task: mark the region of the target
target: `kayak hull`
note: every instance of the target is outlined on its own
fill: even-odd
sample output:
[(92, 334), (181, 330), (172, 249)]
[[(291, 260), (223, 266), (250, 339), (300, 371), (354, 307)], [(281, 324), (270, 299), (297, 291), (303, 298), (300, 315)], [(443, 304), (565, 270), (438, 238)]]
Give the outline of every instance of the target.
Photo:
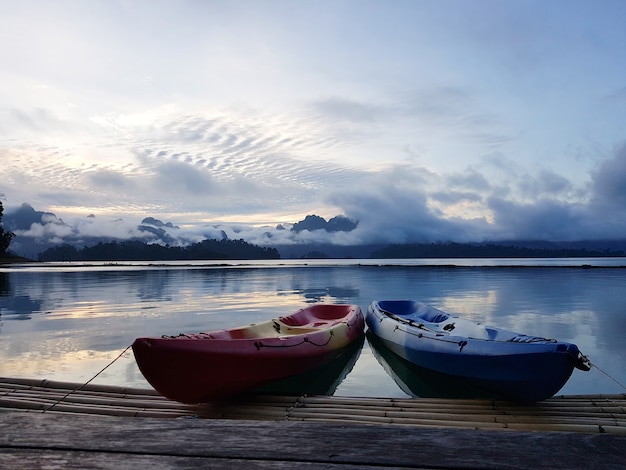
[(291, 315), (277, 318), (267, 322), (226, 330), (158, 338), (137, 338), (132, 347), (139, 368), (148, 382), (163, 396), (184, 403), (199, 403), (245, 392), (253, 388), (318, 368), (336, 359), (353, 342), (364, 336), (364, 319), (359, 307), (354, 305), (313, 305)]
[(462, 319), (416, 301), (373, 301), (368, 308), (366, 319), (369, 330), (380, 339), (389, 350), (400, 357), (420, 367), (463, 380), (467, 383), (508, 400), (531, 402), (543, 400), (556, 394), (569, 379), (575, 367), (588, 370), (581, 353), (575, 344), (521, 334)]

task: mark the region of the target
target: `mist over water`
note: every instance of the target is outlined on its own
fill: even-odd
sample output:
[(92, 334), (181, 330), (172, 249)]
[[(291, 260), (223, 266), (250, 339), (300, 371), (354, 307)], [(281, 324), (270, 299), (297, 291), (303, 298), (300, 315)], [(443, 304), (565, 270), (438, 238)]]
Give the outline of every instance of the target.
[[(626, 343), (622, 335), (626, 328), (626, 311), (622, 291), (626, 277), (626, 269), (614, 267), (582, 268), (580, 260), (565, 266), (497, 266), (497, 262), (443, 264), (439, 266), (401, 260), (368, 264), (353, 260), (338, 262), (250, 262), (237, 265), (202, 264), (124, 265), (34, 265), (0, 268), (0, 376), (38, 378), (84, 383), (117, 357), (136, 337), (206, 331), (254, 323), (290, 313), (311, 303), (356, 303), (365, 311), (373, 299), (413, 299), (425, 302), (445, 311), (514, 331), (576, 343), (593, 363), (622, 383), (626, 383)], [(335, 395), (397, 397), (407, 396), (379, 363), (366, 341), (353, 369), (335, 391)], [(595, 368), (586, 373), (576, 370), (559, 394), (623, 393), (624, 389)], [(94, 383), (140, 387), (149, 387), (136, 366), (132, 353), (128, 352), (95, 379)]]

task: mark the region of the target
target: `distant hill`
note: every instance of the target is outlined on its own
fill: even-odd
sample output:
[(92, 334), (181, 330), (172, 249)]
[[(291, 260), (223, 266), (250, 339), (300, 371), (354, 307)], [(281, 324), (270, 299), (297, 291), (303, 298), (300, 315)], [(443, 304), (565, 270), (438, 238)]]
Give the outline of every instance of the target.
[(10, 253), (3, 253), (1, 254), (0, 255), (0, 264), (21, 263), (32, 262), (33, 260), (26, 258), (14, 255)]
[[(227, 227), (207, 224), (198, 231), (188, 231), (170, 222), (164, 222), (147, 214), (139, 224), (121, 219), (99, 221), (94, 214), (72, 225), (50, 212), (37, 211), (26, 202), (15, 210), (5, 213), (2, 220), (4, 228), (17, 234), (9, 246), (9, 253), (32, 259), (65, 260), (84, 258), (113, 260), (131, 256), (135, 259), (191, 259), (195, 255), (202, 259), (254, 259), (281, 258), (286, 259), (409, 258), (580, 257), (626, 256), (626, 240), (584, 240), (567, 242), (535, 240), (495, 240), (477, 243), (456, 243), (452, 241), (427, 243), (343, 245), (336, 245), (322, 242), (338, 232), (354, 232), (359, 226), (359, 222), (340, 215), (328, 219), (312, 214), (293, 224), (286, 224), (267, 229), (262, 246), (246, 242), (237, 228), (226, 233)], [(261, 239), (258, 232), (252, 239)], [(275, 240), (275, 244), (267, 245), (270, 240)], [(313, 244), (305, 240), (319, 240)], [(116, 232), (123, 238), (116, 238)], [(240, 240), (233, 239), (236, 235)]]
[[(109, 243), (127, 241), (110, 236), (80, 233), (78, 228), (68, 224), (62, 219), (57, 217), (54, 213), (35, 210), (30, 204), (23, 203), (19, 208), (4, 215), (3, 224), (7, 229), (15, 232), (17, 236), (12, 240), (10, 251), (32, 259), (37, 259), (39, 255), (49, 249), (60, 247), (58, 233), (63, 233), (61, 246), (86, 247)], [(144, 218), (136, 227), (136, 231), (141, 234), (143, 238), (133, 237), (129, 241), (149, 242), (165, 245), (188, 246), (193, 242), (182, 236), (172, 236), (168, 231), (175, 232), (180, 228), (170, 222), (165, 223), (151, 216)], [(31, 230), (32, 236), (24, 235), (19, 232)], [(85, 220), (95, 220), (95, 215), (90, 215)], [(37, 227), (36, 231), (30, 229)]]
[(340, 232), (338, 231), (348, 232), (354, 230), (358, 225), (358, 223), (344, 216), (337, 216), (332, 218), (327, 221), (322, 217), (315, 215), (307, 215), (305, 219), (294, 224), (290, 230), (294, 232), (322, 230), (329, 232)]

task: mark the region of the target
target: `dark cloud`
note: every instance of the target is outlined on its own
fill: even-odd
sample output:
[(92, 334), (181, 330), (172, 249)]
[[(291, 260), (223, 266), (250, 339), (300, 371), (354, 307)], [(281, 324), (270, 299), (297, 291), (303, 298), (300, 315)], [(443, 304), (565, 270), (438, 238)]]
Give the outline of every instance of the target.
[(579, 204), (566, 203), (553, 200), (540, 201), (530, 204), (524, 204), (496, 197), (488, 198), (488, 205), (493, 214), (496, 231), (500, 238), (509, 239), (555, 240), (564, 241), (584, 239), (587, 232), (582, 229), (586, 225), (585, 217), (585, 207)]
[[(626, 146), (617, 150), (614, 157), (602, 163), (592, 177), (591, 192), (586, 195), (565, 177), (545, 169), (531, 175), (523, 171), (513, 162), (503, 159), (495, 160), (504, 177), (500, 186), (492, 186), (479, 171), (472, 169), (445, 177), (446, 190), (431, 189), (434, 175), (402, 166), (372, 176), (361, 191), (355, 192), (338, 192), (329, 200), (344, 211), (348, 217), (359, 220), (358, 235), (363, 243), (376, 242), (473, 241), (512, 239), (536, 239), (558, 241), (621, 239), (626, 235)], [(485, 217), (463, 218), (445, 215), (427, 203), (435, 200), (442, 208), (467, 203), (476, 208), (485, 207)], [(507, 162), (512, 164), (506, 177)]]
[[(467, 241), (476, 237), (481, 238), (489, 228), (484, 220), (471, 220), (446, 218), (440, 212), (429, 205), (430, 194), (425, 183), (428, 179), (429, 173), (423, 170), (410, 172), (405, 166), (393, 170), (372, 175), (370, 180), (356, 190), (338, 191), (331, 196), (330, 201), (342, 210), (350, 219), (359, 221), (358, 227), (351, 233), (359, 243), (393, 243), (432, 242), (444, 240)], [(474, 199), (470, 192), (465, 197)], [(447, 197), (441, 193), (442, 198)]]
[[(569, 179), (545, 169), (532, 175), (520, 170), (516, 164), (505, 159), (496, 159), (504, 177), (500, 186), (492, 186), (481, 173), (473, 169), (445, 177), (446, 190), (432, 189), (433, 175), (423, 171), (412, 171), (404, 165), (372, 176), (360, 192), (336, 193), (331, 200), (350, 217), (359, 220), (358, 234), (363, 242), (388, 240), (396, 242), (415, 241), (474, 241), (506, 239), (536, 239), (558, 241), (622, 239), (626, 236), (626, 145), (616, 150), (613, 157), (603, 162), (591, 176), (590, 192), (585, 193), (582, 188), (576, 188)], [(439, 212), (428, 204), (429, 200), (437, 201), (443, 207), (450, 207), (466, 202), (486, 211), (484, 217), (470, 218), (452, 217)], [(509, 174), (505, 172), (507, 163), (511, 163)]]
[(617, 150), (614, 157), (608, 160), (604, 161), (592, 175), (592, 187), (594, 196), (597, 202), (603, 204), (607, 204), (621, 208), (626, 208), (626, 144)]
[(214, 192), (215, 183), (209, 172), (187, 163), (172, 161), (167, 161), (157, 166), (155, 169), (154, 183), (153, 190), (160, 190), (166, 193), (180, 193), (190, 195), (203, 195), (210, 194)]
[(566, 178), (553, 172), (544, 170), (540, 172), (538, 179), (540, 184), (540, 190), (546, 193), (559, 194), (567, 192), (572, 189), (572, 185), (570, 181)]
[(520, 191), (525, 197), (529, 197), (535, 199), (545, 196), (566, 196), (573, 188), (571, 182), (566, 178), (553, 172), (545, 170), (541, 170), (536, 176), (527, 175), (526, 177), (520, 179), (517, 186)]
[(490, 183), (484, 175), (473, 169), (469, 169), (462, 173), (457, 173), (447, 176), (448, 184), (454, 187), (458, 187), (470, 189), (478, 191), (488, 191), (491, 187)]
[(88, 178), (91, 184), (97, 187), (105, 188), (120, 189), (128, 187), (132, 185), (128, 177), (118, 172), (110, 170), (98, 170), (89, 174)]
[(483, 200), (482, 196), (478, 194), (472, 192), (450, 191), (440, 191), (440, 192), (431, 193), (430, 197), (438, 202), (443, 203), (449, 205), (457, 204), (464, 201), (471, 202), (479, 202)]

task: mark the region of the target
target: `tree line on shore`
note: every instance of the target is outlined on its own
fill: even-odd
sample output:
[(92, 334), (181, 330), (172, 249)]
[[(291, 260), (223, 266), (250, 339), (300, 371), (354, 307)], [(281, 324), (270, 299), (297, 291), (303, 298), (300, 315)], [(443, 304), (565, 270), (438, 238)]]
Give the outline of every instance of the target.
[[(208, 239), (185, 247), (174, 247), (166, 245), (149, 244), (139, 241), (130, 241), (101, 243), (80, 249), (70, 245), (65, 245), (48, 249), (39, 255), (38, 261), (148, 261), (230, 259), (282, 259), (279, 251), (275, 248), (257, 246), (241, 240), (218, 240)], [(477, 245), (450, 242), (443, 243), (403, 244), (391, 245), (371, 253), (369, 257), (374, 259), (427, 258), (566, 258), (587, 257), (624, 257), (626, 254), (620, 250), (592, 250), (581, 248), (532, 248), (520, 246), (491, 244)], [(331, 258), (320, 251), (312, 251), (300, 258)]]
[(90, 247), (84, 247), (80, 249), (70, 245), (64, 245), (48, 249), (38, 255), (38, 261), (156, 261), (227, 259), (281, 259), (278, 251), (274, 248), (260, 247), (241, 240), (231, 240), (227, 239), (219, 240), (207, 239), (200, 242), (184, 247), (153, 244), (149, 244), (139, 241), (131, 241), (100, 243)]
[(541, 247), (534, 248), (507, 244), (470, 244), (449, 242), (445, 243), (393, 244), (372, 253), (372, 258), (493, 258), (564, 258), (587, 257), (622, 257), (626, 255), (623, 250), (594, 250), (582, 248), (569, 248), (555, 247), (551, 248)]

